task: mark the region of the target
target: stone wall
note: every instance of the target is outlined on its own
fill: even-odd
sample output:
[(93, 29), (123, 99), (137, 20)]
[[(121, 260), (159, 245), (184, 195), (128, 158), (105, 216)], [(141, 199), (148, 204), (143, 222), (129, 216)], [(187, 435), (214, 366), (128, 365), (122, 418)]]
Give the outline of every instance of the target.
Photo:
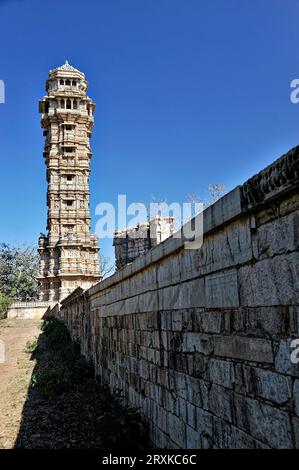
[(196, 250), (186, 250), (182, 239), (170, 238), (112, 276), (84, 292), (78, 289), (64, 301), (58, 315), (65, 321), (74, 339), (80, 341), (83, 354), (94, 363), (103, 384), (120, 388), (128, 401), (141, 409), (149, 425), (151, 439), (156, 447), (177, 448), (299, 448), (299, 366), (291, 362), (291, 340), (299, 337), (299, 243), (298, 146), (240, 187), (235, 189), (203, 212), (204, 233), (203, 246)]
[(7, 314), (7, 318), (14, 319), (42, 319), (49, 307), (54, 307), (55, 303), (35, 301), (31, 302), (23, 302), (13, 303), (10, 307)]

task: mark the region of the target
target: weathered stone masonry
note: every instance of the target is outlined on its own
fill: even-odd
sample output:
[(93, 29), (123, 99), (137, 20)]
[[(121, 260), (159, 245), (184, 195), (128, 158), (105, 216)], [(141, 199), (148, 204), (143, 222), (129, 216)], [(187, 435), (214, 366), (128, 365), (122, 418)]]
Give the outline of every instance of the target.
[(299, 336), (299, 225), (298, 164), (299, 146), (243, 185), (229, 193), (204, 212), (204, 243), (200, 250), (187, 250), (183, 248), (183, 240), (170, 238), (109, 278), (85, 291), (78, 289), (63, 301), (59, 315), (67, 324), (74, 339), (80, 341), (83, 354), (93, 361), (102, 382), (121, 389), (129, 402), (140, 408), (149, 423), (151, 439), (157, 447), (178, 448), (299, 448), (299, 365), (292, 364), (290, 342)]
[(44, 130), (45, 142), (44, 156), (47, 169), (47, 180), (48, 184), (47, 197), (48, 212), (47, 219), (47, 235), (41, 234), (39, 240), (40, 268), (39, 278), (40, 286), (40, 300), (49, 303), (62, 300), (78, 286), (87, 288), (100, 280), (98, 251), (99, 251), (96, 235), (90, 233), (89, 186), (91, 153), (90, 139), (93, 126), (95, 105), (87, 95), (87, 82), (83, 73), (73, 67), (67, 62), (62, 66), (50, 71), (46, 86), (47, 95), (39, 102), (39, 109), (42, 114), (41, 125)]

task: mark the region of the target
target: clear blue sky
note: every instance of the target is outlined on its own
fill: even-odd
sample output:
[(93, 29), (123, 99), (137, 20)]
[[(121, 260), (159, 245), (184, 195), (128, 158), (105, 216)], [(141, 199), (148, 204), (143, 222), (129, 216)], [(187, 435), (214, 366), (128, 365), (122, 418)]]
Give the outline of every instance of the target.
[[(0, 104), (0, 142), (1, 158), (0, 181), (0, 242), (21, 243), (36, 243), (40, 231), (46, 231), (46, 188), (42, 133), (37, 103), (43, 95), (48, 70), (61, 65), (67, 58), (71, 64), (85, 72), (90, 85), (89, 94), (97, 104), (92, 145), (93, 153), (91, 187), (91, 205), (93, 228), (97, 219), (93, 210), (100, 201), (115, 202), (117, 194), (127, 194), (128, 201), (149, 201), (152, 196), (167, 197), (168, 201), (183, 201), (188, 193), (195, 192), (203, 197), (208, 184), (222, 182), (230, 190), (299, 142), (299, 106), (290, 103), (290, 81), (299, 77), (299, 0), (293, 0), (79, 0), (8, 0), (0, 0), (0, 78), (6, 83), (6, 104)], [(110, 242), (101, 244), (106, 255), (111, 255)]]

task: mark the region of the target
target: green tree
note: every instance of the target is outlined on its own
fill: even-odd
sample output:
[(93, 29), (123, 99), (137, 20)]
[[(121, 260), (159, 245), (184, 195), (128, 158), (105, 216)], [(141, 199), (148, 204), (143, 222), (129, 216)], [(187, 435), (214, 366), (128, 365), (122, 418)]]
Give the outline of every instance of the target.
[(13, 299), (15, 301), (27, 301), (37, 299), (39, 290), (37, 280), (39, 259), (37, 251), (35, 247), (13, 247), (7, 244), (3, 243), (0, 246), (0, 291), (5, 298)]
[(0, 319), (6, 318), (7, 311), (13, 300), (1, 292), (0, 293)]

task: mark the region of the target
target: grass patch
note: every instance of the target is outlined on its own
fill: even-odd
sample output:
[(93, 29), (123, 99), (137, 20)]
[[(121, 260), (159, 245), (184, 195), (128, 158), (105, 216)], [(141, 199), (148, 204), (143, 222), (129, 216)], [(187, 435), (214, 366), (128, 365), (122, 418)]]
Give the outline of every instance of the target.
[(25, 352), (28, 353), (32, 353), (37, 350), (38, 344), (38, 340), (39, 339), (35, 338), (31, 340), (29, 340), (27, 341), (25, 347)]

